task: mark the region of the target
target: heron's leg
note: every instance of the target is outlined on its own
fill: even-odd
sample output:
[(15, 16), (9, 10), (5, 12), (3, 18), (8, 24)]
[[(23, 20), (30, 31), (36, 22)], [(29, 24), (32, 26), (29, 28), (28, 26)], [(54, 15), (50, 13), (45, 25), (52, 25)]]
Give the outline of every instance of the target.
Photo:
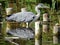
[(26, 23), (26, 28), (28, 28), (29, 27), (29, 23), (27, 21)]
[(26, 22), (26, 28), (33, 28), (31, 26), (32, 22)]

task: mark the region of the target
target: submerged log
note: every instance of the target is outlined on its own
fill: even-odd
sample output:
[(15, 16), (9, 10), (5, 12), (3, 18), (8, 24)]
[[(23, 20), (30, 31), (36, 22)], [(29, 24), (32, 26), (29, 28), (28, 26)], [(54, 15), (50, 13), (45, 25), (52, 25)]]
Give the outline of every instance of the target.
[(11, 41), (14, 39), (19, 39), (19, 37), (5, 37), (5, 40), (13, 44), (18, 45), (20, 45), (18, 43)]

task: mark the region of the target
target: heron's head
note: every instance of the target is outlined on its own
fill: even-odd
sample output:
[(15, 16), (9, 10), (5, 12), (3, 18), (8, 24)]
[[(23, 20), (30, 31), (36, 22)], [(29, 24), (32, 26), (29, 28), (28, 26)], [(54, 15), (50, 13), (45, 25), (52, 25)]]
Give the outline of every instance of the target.
[(49, 8), (49, 7), (43, 4), (44, 3), (40, 3), (35, 7), (42, 8)]
[(23, 12), (27, 11), (26, 8), (21, 8), (22, 13)]
[(42, 3), (39, 3), (35, 8), (36, 12), (40, 14), (40, 8), (47, 9), (48, 9), (50, 8)]

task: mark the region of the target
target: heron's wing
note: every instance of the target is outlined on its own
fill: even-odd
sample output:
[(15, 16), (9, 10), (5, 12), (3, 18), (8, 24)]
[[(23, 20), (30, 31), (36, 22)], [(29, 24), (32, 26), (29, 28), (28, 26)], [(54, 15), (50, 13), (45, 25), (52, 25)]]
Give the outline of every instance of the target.
[(14, 14), (6, 19), (9, 20), (13, 20), (19, 22), (27, 22), (33, 20), (33, 16), (34, 18), (35, 16), (36, 15), (31, 12), (21, 12)]
[(20, 12), (18, 13), (16, 13), (12, 15), (11, 16), (6, 18), (8, 20), (13, 20), (18, 22), (23, 20), (22, 17), (22, 13)]
[(35, 14), (31, 12), (28, 12), (24, 15), (26, 15), (25, 18), (26, 23), (27, 22), (33, 20), (33, 17), (35, 17)]
[(20, 22), (24, 21), (25, 18), (24, 19), (25, 16), (23, 15), (25, 14), (21, 12), (17, 14), (16, 13), (15, 21)]
[(15, 20), (15, 19), (17, 15), (16, 14), (12, 14), (10, 17), (6, 17), (7, 20)]

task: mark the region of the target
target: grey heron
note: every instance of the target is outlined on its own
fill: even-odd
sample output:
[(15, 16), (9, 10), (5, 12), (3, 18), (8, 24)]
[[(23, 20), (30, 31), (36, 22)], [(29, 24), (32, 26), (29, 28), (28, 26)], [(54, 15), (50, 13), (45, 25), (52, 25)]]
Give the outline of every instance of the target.
[[(44, 4), (41, 3), (39, 4), (35, 7), (35, 9), (37, 13), (37, 15), (33, 14), (35, 13), (29, 12), (25, 9), (27, 8), (23, 8), (20, 10), (22, 11), (14, 14), (13, 14), (5, 19), (9, 20), (7, 21), (12, 20), (13, 20), (17, 22), (30, 22), (32, 19), (32, 21), (36, 21), (40, 16), (40, 12), (39, 8), (49, 8), (49, 7), (44, 5)], [(8, 30), (7, 32), (15, 36), (17, 36), (23, 38), (33, 38), (34, 36), (33, 30), (32, 32), (31, 29), (26, 28), (20, 29), (17, 28), (17, 29)]]
[[(29, 12), (25, 9), (27, 8), (23, 8), (20, 10), (22, 11), (14, 14), (13, 14), (5, 19), (9, 20), (7, 21), (12, 20), (18, 22), (28, 22), (32, 21), (33, 22), (37, 20), (40, 16), (40, 12), (39, 8), (49, 8), (49, 7), (44, 5), (44, 4), (41, 3), (39, 4), (35, 7), (35, 9), (37, 13), (37, 15), (33, 14), (35, 13)], [(25, 28), (20, 29), (22, 28), (16, 28), (18, 29), (12, 29), (7, 31), (7, 33), (12, 34), (10, 35), (16, 36), (20, 38), (22, 38), (29, 39), (34, 38), (34, 33), (31, 29)]]
[(50, 7), (43, 5), (45, 4), (39, 3), (35, 8), (35, 9), (37, 13), (37, 14), (36, 16), (33, 12), (29, 12), (25, 9), (27, 8), (23, 8), (22, 7), (21, 12), (16, 13), (11, 15), (11, 16), (5, 18), (8, 20), (12, 20), (18, 22), (27, 22), (26, 25), (27, 23), (27, 29), (28, 27), (28, 22), (33, 21), (31, 22), (33, 22), (37, 20), (40, 16), (40, 12), (39, 8), (48, 8)]

